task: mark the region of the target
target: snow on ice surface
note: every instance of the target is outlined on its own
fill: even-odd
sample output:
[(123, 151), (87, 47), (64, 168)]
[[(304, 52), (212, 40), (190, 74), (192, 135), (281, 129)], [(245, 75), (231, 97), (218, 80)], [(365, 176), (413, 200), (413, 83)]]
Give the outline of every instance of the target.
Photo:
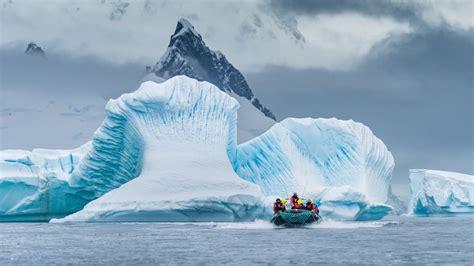
[[(84, 210), (67, 217), (61, 221), (229, 221), (252, 220), (263, 211), (259, 186), (241, 179), (236, 175), (226, 153), (236, 149), (236, 125), (238, 102), (208, 82), (199, 82), (184, 76), (178, 76), (160, 84), (145, 82), (136, 92), (124, 95), (106, 105), (109, 112), (125, 117), (130, 131), (123, 136), (137, 136), (124, 143), (106, 145), (114, 149), (105, 153), (116, 157), (116, 153), (122, 153), (126, 160), (133, 161), (127, 168), (140, 165), (141, 172), (133, 170), (129, 173), (128, 178), (139, 175), (137, 178), (106, 194), (85, 206)], [(114, 132), (115, 127), (108, 127), (105, 122), (97, 134), (104, 135)], [(102, 141), (95, 149), (96, 153), (87, 159), (94, 159), (105, 152)], [(86, 173), (90, 163), (86, 162), (81, 170)], [(130, 142), (130, 149), (118, 150), (128, 146)], [(115, 142), (122, 137), (109, 139)], [(114, 161), (113, 157), (102, 162)]]
[(266, 196), (287, 196), (294, 191), (305, 192), (305, 197), (314, 197), (321, 205), (322, 214), (347, 219), (380, 219), (392, 208), (386, 204), (394, 163), (393, 157), (381, 140), (375, 137), (368, 127), (356, 122), (333, 119), (317, 119), (307, 118), (301, 119), (289, 118), (274, 126), (270, 130), (258, 137), (239, 146), (235, 155), (231, 155), (235, 171), (244, 179), (259, 185)]
[(410, 179), (411, 197), (408, 209), (408, 214), (413, 215), (427, 216), (434, 215), (474, 214), (474, 176), (465, 174), (452, 172), (420, 169), (412, 169), (410, 172)]
[[(64, 215), (94, 199), (82, 210), (60, 221), (236, 221), (251, 220), (263, 216), (266, 220), (271, 214), (271, 205), (275, 195), (287, 195), (294, 190), (318, 200), (322, 214), (331, 217), (353, 220), (370, 220), (382, 218), (391, 208), (385, 204), (394, 159), (384, 145), (363, 124), (333, 119), (288, 119), (276, 125), (260, 137), (238, 146), (235, 140), (238, 102), (210, 83), (197, 81), (185, 76), (177, 76), (162, 83), (146, 82), (134, 93), (125, 94), (107, 104), (107, 117), (94, 135), (92, 142), (82, 148), (77, 160), (73, 160), (73, 169), (64, 163), (54, 163), (61, 166), (48, 171), (47, 185), (38, 185), (25, 188), (9, 181), (16, 178), (26, 184), (22, 162), (22, 151), (2, 157), (2, 162), (18, 161), (13, 169), (8, 170), (0, 183), (0, 188), (5, 196), (0, 206), (9, 210), (0, 215), (21, 215), (26, 208), (41, 221), (61, 215), (43, 215), (54, 212), (50, 206), (59, 206)], [(54, 151), (46, 152), (52, 161), (70, 157), (65, 150), (53, 156)], [(49, 167), (35, 161), (34, 167), (39, 167), (41, 173)], [(33, 210), (28, 209), (29, 205), (41, 206)], [(38, 180), (46, 179), (34, 176)]]

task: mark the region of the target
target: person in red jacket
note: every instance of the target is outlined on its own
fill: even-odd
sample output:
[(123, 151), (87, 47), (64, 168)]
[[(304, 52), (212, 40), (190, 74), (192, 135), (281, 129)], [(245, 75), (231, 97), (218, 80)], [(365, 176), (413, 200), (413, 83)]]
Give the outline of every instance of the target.
[(275, 203), (274, 204), (273, 209), (275, 214), (279, 212), (280, 211), (284, 211), (286, 210), (285, 206), (282, 202), (280, 198), (277, 198)]
[(290, 204), (293, 210), (294, 208), (295, 210), (295, 206), (296, 206), (299, 199), (297, 192), (294, 192), (294, 193), (290, 199)]
[(296, 209), (304, 209), (303, 201), (300, 199), (298, 199), (298, 200), (294, 206), (293, 208)]
[(305, 207), (307, 211), (308, 210), (313, 211), (315, 213), (319, 215), (319, 210), (314, 202), (310, 199), (308, 199)]

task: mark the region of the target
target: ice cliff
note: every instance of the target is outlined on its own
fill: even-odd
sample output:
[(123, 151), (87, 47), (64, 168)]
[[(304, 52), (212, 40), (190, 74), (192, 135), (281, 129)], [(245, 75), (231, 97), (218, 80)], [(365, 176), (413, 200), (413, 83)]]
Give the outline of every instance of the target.
[(305, 193), (304, 197), (314, 197), (321, 205), (322, 215), (362, 220), (367, 219), (379, 219), (388, 213), (392, 208), (384, 204), (387, 200), (394, 163), (393, 157), (381, 140), (374, 136), (369, 128), (359, 123), (334, 119), (317, 119), (307, 118), (301, 119), (289, 118), (274, 126), (270, 130), (258, 137), (237, 147), (236, 153), (231, 155), (235, 171), (244, 179), (257, 184), (261, 187), (264, 194), (268, 196), (288, 196), (294, 191)]
[(71, 176), (89, 148), (89, 143), (80, 148), (72, 151), (53, 150), (43, 150), (39, 149), (31, 151), (10, 150), (0, 151), (0, 221), (41, 221), (48, 220), (55, 217), (62, 217), (67, 214), (80, 210), (87, 203), (94, 198), (94, 187), (91, 192), (77, 186), (76, 188), (71, 185)]
[(412, 169), (410, 172), (410, 180), (411, 198), (408, 207), (408, 214), (421, 216), (440, 215), (474, 214), (474, 176), (470, 175), (452, 172), (430, 170), (418, 169)]
[(106, 108), (106, 119), (95, 133), (92, 141), (77, 150), (69, 151), (36, 150), (32, 152), (16, 151), (1, 151), (0, 156), (0, 220), (47, 220), (75, 213), (59, 221), (243, 221), (271, 215), (271, 202), (275, 196), (285, 196), (295, 190), (318, 201), (323, 216), (357, 220), (380, 219), (391, 209), (386, 202), (394, 162), (390, 153), (382, 142), (365, 126), (359, 123), (334, 119), (286, 119), (259, 137), (240, 145), (236, 144), (236, 131), (238, 102), (212, 84), (195, 80), (185, 76), (176, 76), (162, 83), (146, 82), (135, 92), (123, 95), (115, 100), (110, 100)]

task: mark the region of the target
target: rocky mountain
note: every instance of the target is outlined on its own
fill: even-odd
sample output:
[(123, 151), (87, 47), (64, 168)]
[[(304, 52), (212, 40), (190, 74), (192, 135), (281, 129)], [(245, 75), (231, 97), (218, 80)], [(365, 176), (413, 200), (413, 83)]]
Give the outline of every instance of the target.
[(45, 58), (46, 57), (45, 53), (42, 49), (42, 48), (38, 46), (38, 45), (33, 42), (29, 42), (31, 43), (28, 43), (27, 48), (24, 53), (28, 55), (34, 56), (37, 57)]
[(256, 108), (262, 112), (267, 117), (276, 120), (274, 114), (267, 108), (263, 106), (253, 93), (244, 77), (226, 58), (221, 52), (209, 49), (204, 42), (201, 36), (195, 29), (193, 25), (186, 19), (180, 19), (177, 24), (174, 34), (171, 36), (169, 45), (165, 53), (154, 67), (147, 67), (147, 71), (154, 74), (161, 79), (168, 79), (177, 75), (185, 75), (201, 81), (207, 81), (215, 85), (227, 93), (237, 95), (246, 99)]

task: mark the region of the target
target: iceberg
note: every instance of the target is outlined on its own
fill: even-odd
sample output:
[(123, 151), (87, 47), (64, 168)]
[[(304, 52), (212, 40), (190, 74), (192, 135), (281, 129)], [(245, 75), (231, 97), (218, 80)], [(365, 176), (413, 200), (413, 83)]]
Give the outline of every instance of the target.
[(386, 204), (394, 163), (393, 157), (381, 140), (376, 137), (367, 126), (350, 120), (344, 121), (335, 119), (289, 118), (274, 126), (264, 134), (250, 141), (239, 145), (235, 153), (230, 155), (235, 170), (243, 179), (259, 185), (266, 196), (287, 196), (294, 191), (304, 192), (304, 197), (313, 197), (320, 203), (322, 216), (333, 216), (339, 218), (360, 220), (379, 219), (393, 209)]
[(178, 76), (163, 83), (145, 82), (136, 92), (124, 95), (106, 105), (109, 112), (106, 121), (99, 130), (93, 143), (94, 148), (84, 160), (76, 175), (80, 177), (75, 183), (84, 187), (97, 186), (98, 175), (115, 177), (104, 179), (104, 183), (118, 182), (124, 184), (86, 205), (84, 209), (65, 218), (53, 222), (76, 221), (239, 221), (255, 219), (264, 210), (259, 186), (239, 178), (233, 170), (227, 154), (236, 149), (236, 125), (238, 102), (210, 83), (202, 82), (183, 76)]
[(123, 95), (107, 103), (105, 120), (94, 134), (92, 141), (73, 151), (34, 150), (30, 152), (22, 151), (1, 151), (0, 156), (0, 221), (37, 220), (59, 222), (142, 221), (242, 221), (271, 217), (271, 205), (275, 196), (284, 196), (296, 190), (318, 201), (322, 215), (341, 219), (360, 220), (380, 219), (393, 209), (387, 203), (391, 176), (394, 165), (393, 157), (384, 144), (365, 126), (357, 122), (332, 119), (290, 118), (276, 124), (263, 135), (237, 146), (237, 119), (238, 101), (208, 82), (195, 80), (185, 76), (175, 76), (161, 83), (144, 82), (137, 91)]
[(91, 200), (90, 193), (81, 188), (71, 186), (71, 174), (77, 168), (79, 163), (91, 145), (87, 144), (75, 150), (68, 151), (60, 150), (47, 150), (37, 149), (32, 151), (10, 150), (0, 151), (0, 221), (44, 221), (56, 217), (61, 217), (65, 215), (82, 209), (85, 204)]
[(474, 176), (460, 173), (433, 170), (419, 169), (410, 169), (410, 180), (411, 197), (408, 209), (408, 215), (420, 216), (445, 215), (474, 214)]

